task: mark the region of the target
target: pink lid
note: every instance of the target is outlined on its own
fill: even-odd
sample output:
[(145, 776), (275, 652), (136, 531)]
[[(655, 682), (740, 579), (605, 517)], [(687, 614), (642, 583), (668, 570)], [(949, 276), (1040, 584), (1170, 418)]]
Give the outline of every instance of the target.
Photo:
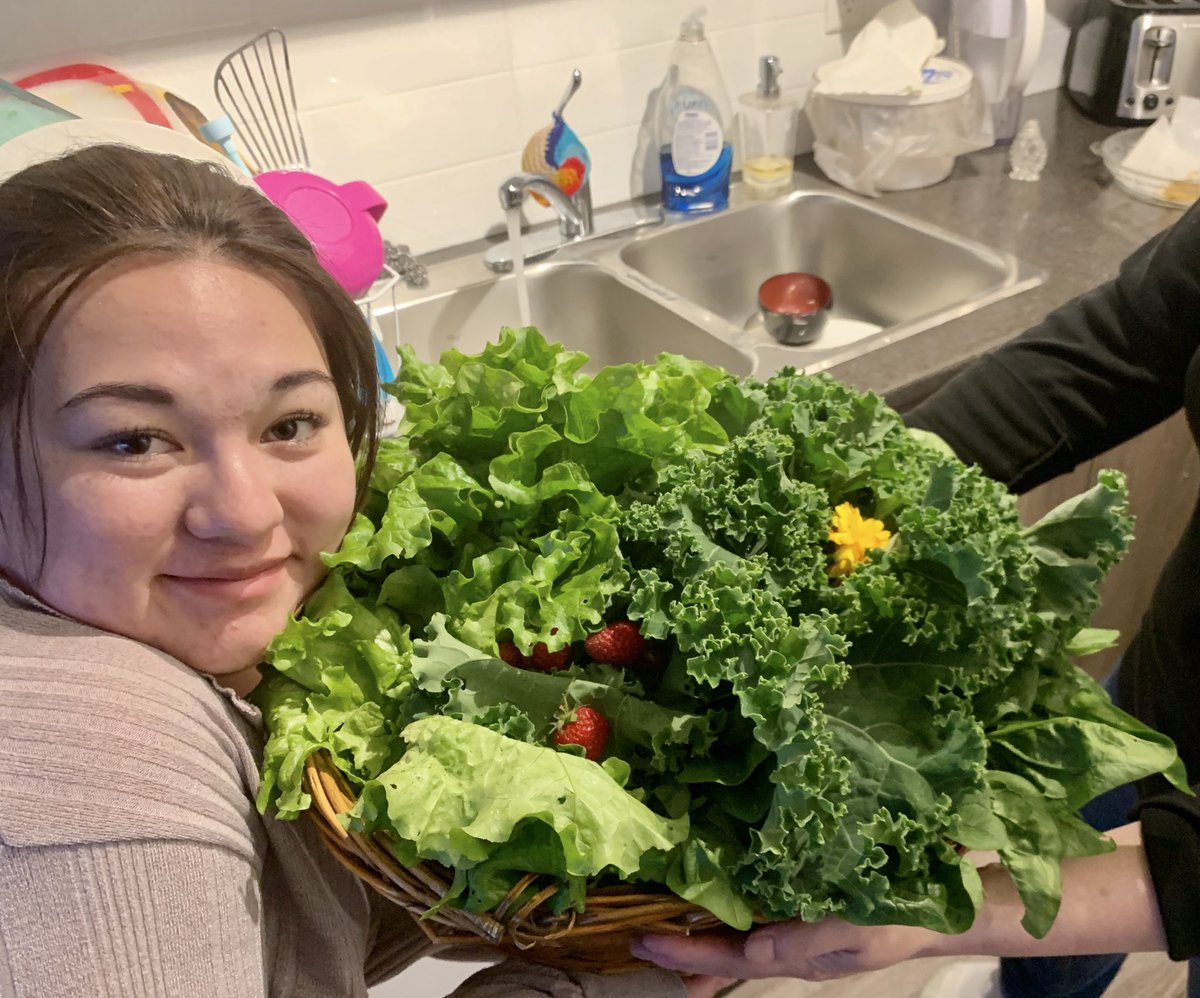
[(381, 272), (384, 260), (383, 240), (376, 223), (386, 209), (387, 203), (368, 183), (358, 180), (340, 186), (318, 175), (299, 170), (284, 170), (259, 173), (254, 179), (266, 196), (282, 209), (311, 242), (322, 265), (352, 297), (359, 297), (369, 289)]

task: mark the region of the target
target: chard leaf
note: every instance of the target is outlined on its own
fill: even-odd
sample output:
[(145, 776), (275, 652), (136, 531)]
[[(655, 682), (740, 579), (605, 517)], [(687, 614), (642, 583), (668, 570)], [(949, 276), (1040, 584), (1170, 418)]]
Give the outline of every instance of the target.
[(496, 845), (509, 842), (518, 825), (532, 819), (549, 826), (555, 834), (554, 848), (562, 853), (559, 868), (572, 877), (594, 876), (610, 868), (627, 877), (637, 872), (648, 850), (668, 850), (686, 838), (688, 821), (660, 817), (625, 792), (600, 765), (572, 755), (515, 741), (473, 723), (434, 715), (408, 724), (402, 734), (408, 747), (400, 761), (365, 786), (350, 818), (350, 828), (368, 830), (386, 813), (389, 828), (402, 840), (401, 852), (468, 869), (487, 861)]

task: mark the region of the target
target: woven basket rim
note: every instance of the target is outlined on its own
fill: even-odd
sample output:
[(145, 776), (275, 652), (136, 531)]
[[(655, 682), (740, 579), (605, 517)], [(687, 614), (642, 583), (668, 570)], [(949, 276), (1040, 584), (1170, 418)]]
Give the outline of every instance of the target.
[[(368, 835), (345, 828), (339, 818), (356, 804), (355, 792), (326, 749), (311, 752), (304, 763), (304, 783), (313, 801), (307, 812), (333, 855), (357, 877), (413, 914), (429, 939), (438, 944), (458, 945), (483, 943), (567, 969), (585, 969), (609, 972), (645, 965), (627, 953), (627, 941), (640, 933), (687, 934), (724, 925), (713, 913), (666, 890), (654, 891), (618, 885), (588, 891), (583, 912), (552, 913), (544, 904), (560, 889), (547, 875), (527, 874), (492, 913), (477, 913), (443, 903), (453, 881), (453, 873), (435, 862), (423, 861), (410, 868), (399, 864), (384, 833)], [(622, 953), (613, 950), (598, 967), (592, 954), (607, 936), (621, 944)], [(518, 908), (514, 904), (533, 887), (534, 895)]]

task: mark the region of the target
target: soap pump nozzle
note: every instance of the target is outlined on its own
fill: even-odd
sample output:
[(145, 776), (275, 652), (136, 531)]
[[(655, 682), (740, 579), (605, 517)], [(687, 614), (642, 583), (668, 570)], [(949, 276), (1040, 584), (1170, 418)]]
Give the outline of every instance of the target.
[(706, 39), (703, 18), (708, 11), (702, 6), (694, 9), (687, 19), (683, 21), (681, 25), (679, 39), (688, 42), (702, 42)]
[(778, 78), (782, 70), (778, 57), (773, 55), (761, 56), (759, 67), (759, 80), (757, 90), (757, 96), (764, 99), (771, 99), (780, 97), (780, 89)]

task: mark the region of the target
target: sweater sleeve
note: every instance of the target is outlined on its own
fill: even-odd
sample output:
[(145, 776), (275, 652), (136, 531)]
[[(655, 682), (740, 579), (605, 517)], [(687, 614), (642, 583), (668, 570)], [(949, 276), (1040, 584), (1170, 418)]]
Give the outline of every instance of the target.
[(1040, 324), (972, 364), (905, 416), (909, 424), (936, 432), (962, 457), (1017, 491), (1025, 491), (1130, 438), (1168, 417), (1183, 405), (1187, 366), (1200, 345), (1200, 325), (1194, 318), (1200, 306), (1200, 204), (1124, 262), (1117, 278), (1055, 310)]
[(419, 957), (432, 954), (433, 946), (412, 915), (399, 905), (394, 903), (372, 890), (368, 890), (367, 897), (371, 913), (371, 932), (365, 968), (366, 984), (373, 985), (389, 979), (397, 974)]
[(253, 806), (254, 744), (249, 723), (200, 675), (153, 649), (46, 615), (9, 610), (0, 655), (0, 758), (5, 776), (5, 799), (0, 811), (0, 938), (16, 998), (202, 998), (263, 998), (266, 974), (276, 971), (263, 899), (265, 830)]
[(1200, 956), (1200, 815), (1200, 797), (1185, 795), (1177, 790), (1141, 799), (1133, 814), (1141, 822), (1143, 844), (1167, 938), (1168, 952), (1172, 959), (1179, 960)]
[(265, 998), (265, 964), (260, 926), (262, 903), (257, 876), (250, 863), (230, 850), (190, 842), (149, 841), (46, 847), (0, 847), (0, 896), (11, 900), (0, 907), (0, 992), (7, 998)]

